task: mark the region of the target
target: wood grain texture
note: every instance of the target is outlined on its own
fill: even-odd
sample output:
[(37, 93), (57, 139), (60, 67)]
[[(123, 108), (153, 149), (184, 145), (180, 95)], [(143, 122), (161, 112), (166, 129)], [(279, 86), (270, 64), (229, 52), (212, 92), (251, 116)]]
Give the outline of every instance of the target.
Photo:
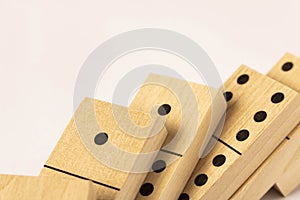
[(67, 179), (59, 177), (50, 177), (48, 176), (38, 177), (18, 176), (10, 175), (0, 175), (0, 199), (3, 200), (42, 200), (52, 200), (56, 199), (63, 200), (96, 200), (96, 194), (91, 182), (82, 180), (75, 180)]
[(166, 123), (166, 127), (168, 131), (168, 135), (164, 144), (155, 161), (165, 162), (167, 166), (158, 172), (154, 170), (149, 173), (136, 199), (177, 199), (184, 186), (198, 161), (200, 156), (203, 152), (206, 145), (224, 113), (226, 108), (226, 102), (224, 98), (222, 90), (209, 87), (177, 79), (159, 75), (151, 74), (140, 89), (130, 105), (130, 108), (148, 112), (159, 109), (161, 105), (167, 104), (171, 107), (171, 111), (167, 114)]
[[(229, 199), (234, 193), (260, 165), (276, 148), (293, 129), (298, 124), (300, 113), (299, 103), (300, 97), (298, 93), (284, 85), (268, 77), (264, 76), (245, 66), (241, 66), (229, 79), (225, 84), (225, 90), (232, 92), (233, 96), (229, 103), (228, 109), (226, 115), (226, 119), (221, 136), (217, 139), (219, 141), (210, 154), (205, 158), (200, 160), (185, 188), (181, 197), (187, 196), (191, 199), (205, 199), (209, 200), (214, 199)], [(272, 95), (279, 92), (283, 93), (284, 97), (283, 101), (275, 104), (271, 102)], [(242, 130), (248, 130), (250, 136), (241, 142), (237, 140), (237, 134)], [(261, 110), (267, 113), (265, 120), (258, 120), (263, 119), (262, 114), (257, 115)], [(204, 174), (208, 179), (204, 182)]]
[[(300, 58), (287, 52), (283, 57), (267, 75), (282, 83), (299, 92), (300, 92)], [(281, 176), (277, 181), (275, 187), (277, 189), (285, 196), (292, 192), (300, 183), (300, 172), (299, 174), (300, 166), (300, 144), (296, 153), (290, 162), (286, 163), (287, 164), (284, 172)], [(298, 125), (297, 129), (300, 130), (300, 125)]]
[(276, 189), (281, 192), (282, 195), (286, 196), (290, 194), (298, 185), (299, 187), (300, 173), (299, 175), (300, 157), (300, 149), (298, 148), (292, 159), (288, 163), (287, 167), (284, 172), (278, 179), (275, 186)]
[[(274, 67), (268, 72), (267, 76), (271, 77), (272, 78), (297, 91), (298, 92), (300, 92), (300, 79), (299, 81), (300, 73), (300, 58), (292, 54), (288, 53), (286, 53)], [(289, 70), (286, 70), (290, 68), (289, 66), (293, 67)], [(284, 67), (286, 71), (283, 70)]]
[[(157, 124), (161, 125), (164, 122), (161, 116), (153, 116), (137, 111), (129, 111), (130, 119), (134, 122), (134, 126), (130, 126), (128, 121), (124, 122), (128, 113), (127, 108), (96, 100), (86, 98), (80, 105), (64, 132), (41, 173), (41, 175), (51, 175), (56, 174), (60, 176), (66, 176), (81, 179), (91, 180), (94, 184), (97, 190), (97, 199), (133, 199), (138, 191), (140, 186), (148, 172), (135, 173), (139, 166), (143, 166), (149, 169), (161, 146), (167, 135), (167, 131), (162, 125), (156, 135), (149, 137), (153, 129), (155, 129)], [(98, 134), (105, 132), (109, 139), (102, 145), (95, 145), (95, 139)], [(137, 128), (139, 136), (129, 135), (136, 131)], [(153, 152), (151, 156), (142, 156), (149, 152)]]
[[(294, 158), (297, 154), (296, 153), (300, 144), (300, 129), (297, 127), (280, 145), (247, 180), (235, 193), (230, 199), (235, 200), (257, 200), (261, 199), (276, 182), (276, 181), (281, 180), (281, 176), (286, 170), (287, 166), (292, 163), (296, 163), (298, 161)], [(293, 170), (293, 175), (288, 177), (285, 177), (289, 183), (281, 186), (283, 187), (289, 187), (291, 182), (298, 181), (300, 176), (296, 177), (298, 173), (299, 169), (298, 167), (297, 170)]]
[[(298, 172), (300, 168), (300, 164), (297, 157), (300, 145), (300, 126), (298, 125), (280, 145), (247, 180), (231, 198), (232, 199), (260, 199), (278, 180), (277, 188), (282, 194), (286, 195), (292, 191), (300, 182), (300, 176)], [(286, 54), (270, 71), (268, 75), (274, 79), (279, 81), (284, 84), (299, 92), (300, 88), (300, 81), (296, 78), (300, 76), (300, 59), (290, 54)], [(288, 69), (292, 66), (291, 70), (284, 71)], [(293, 67), (290, 63), (293, 63)], [(295, 73), (292, 73), (293, 69)]]

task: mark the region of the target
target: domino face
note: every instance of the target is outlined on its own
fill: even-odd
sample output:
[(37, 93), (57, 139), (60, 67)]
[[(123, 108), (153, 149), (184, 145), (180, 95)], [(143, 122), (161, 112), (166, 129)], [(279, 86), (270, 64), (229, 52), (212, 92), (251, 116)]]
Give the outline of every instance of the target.
[[(288, 53), (284, 55), (284, 56), (267, 75), (278, 81), (299, 92), (300, 92), (300, 58)], [(300, 146), (299, 144), (297, 152), (291, 160), (287, 165), (284, 172), (278, 180), (275, 186), (284, 196), (288, 195), (291, 192), (300, 184), (300, 176), (298, 172), (300, 165)], [(300, 125), (298, 125), (295, 131), (300, 131)]]
[[(281, 180), (280, 175), (285, 174), (284, 172), (287, 168), (287, 166), (292, 164), (294, 167), (297, 162), (293, 157), (297, 157), (296, 151), (297, 151), (300, 144), (300, 130), (296, 127), (289, 135), (263, 163), (247, 180), (235, 193), (230, 199), (235, 200), (250, 200), (261, 199), (278, 180)], [(289, 177), (289, 183), (297, 179), (298, 180), (295, 176), (297, 176), (299, 168), (297, 170), (293, 170), (293, 177)], [(286, 187), (285, 183), (282, 187)], [(298, 167), (300, 164), (298, 160)], [(292, 169), (288, 169), (289, 171)], [(286, 185), (289, 186), (289, 184)]]
[(227, 98), (229, 104), (222, 133), (219, 138), (214, 137), (218, 142), (210, 154), (199, 162), (179, 199), (229, 199), (232, 195), (273, 151), (287, 135), (299, 122), (300, 110), (298, 106), (300, 102), (300, 97), (298, 93), (268, 77), (264, 76), (245, 66), (241, 66), (229, 79), (225, 84), (225, 88), (232, 98)]
[(130, 105), (130, 108), (140, 110), (144, 112), (151, 112), (152, 109), (160, 105), (164, 106), (166, 118), (166, 127), (168, 131), (168, 136), (152, 167), (152, 172), (149, 173), (144, 183), (140, 187), (140, 191), (136, 199), (176, 199), (182, 190), (192, 171), (199, 159), (199, 156), (203, 151), (218, 123), (222, 117), (226, 109), (226, 103), (222, 90), (207, 87), (202, 85), (186, 82), (186, 81), (159, 75), (151, 74), (140, 89)]
[[(295, 153), (300, 150), (300, 126), (298, 125), (284, 140), (277, 148), (263, 163), (247, 180), (231, 198), (232, 199), (241, 199), (246, 200), (259, 199), (277, 182), (277, 186), (278, 190), (285, 195), (286, 195), (296, 187), (299, 183), (300, 176), (298, 176), (298, 171), (300, 167), (299, 159), (300, 161), (299, 153)], [(280, 80), (284, 84), (290, 84), (295, 87), (291, 89), (300, 89), (300, 81), (297, 86), (297, 76), (299, 77), (300, 73), (299, 67), (297, 67), (297, 64), (300, 64), (299, 60), (300, 59), (290, 54), (286, 54), (271, 70), (269, 73), (270, 76), (276, 80)], [(293, 71), (294, 69), (294, 73), (288, 71)], [(294, 78), (295, 80), (289, 80)]]
[[(156, 155), (141, 158), (137, 155), (149, 152), (154, 152), (159, 150), (167, 134), (166, 130), (163, 126), (156, 135), (149, 137), (151, 132), (159, 122), (163, 121), (161, 116), (154, 117), (144, 113), (136, 111), (129, 111), (131, 119), (137, 126), (137, 132), (141, 135), (135, 136), (129, 134), (136, 132), (132, 126), (121, 121), (116, 121), (115, 116), (119, 117), (119, 119), (126, 118), (127, 108), (100, 101), (86, 98), (80, 105), (60, 139), (41, 173), (43, 175), (57, 175), (67, 177), (72, 177), (78, 179), (86, 179), (92, 181), (96, 187), (97, 199), (133, 199), (140, 188), (138, 186), (144, 179), (147, 173), (139, 173), (135, 174), (138, 165), (142, 164), (149, 169)], [(129, 127), (130, 133), (119, 127)], [(145, 132), (141, 131), (143, 127), (148, 127)]]
[(289, 53), (288, 53), (284, 55), (284, 56), (268, 73), (267, 75), (272, 78), (295, 90), (295, 91), (300, 92), (300, 79), (299, 81), (300, 73), (300, 58), (297, 57)]
[(66, 179), (58, 177), (49, 177), (47, 176), (37, 177), (17, 176), (9, 175), (0, 175), (0, 186), (1, 190), (0, 195), (0, 199), (19, 200), (42, 200), (51, 200), (55, 199), (66, 200), (72, 199), (73, 200), (96, 200), (96, 195), (94, 189), (91, 182), (82, 180), (76, 180)]

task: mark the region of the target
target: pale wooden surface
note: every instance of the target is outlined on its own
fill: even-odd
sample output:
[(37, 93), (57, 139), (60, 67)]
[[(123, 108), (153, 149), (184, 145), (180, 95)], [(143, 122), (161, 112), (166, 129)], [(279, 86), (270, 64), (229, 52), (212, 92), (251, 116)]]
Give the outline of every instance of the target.
[[(294, 55), (287, 53), (276, 65), (267, 75), (282, 83), (299, 92), (300, 92), (300, 58)], [(299, 174), (300, 166), (300, 144), (297, 152), (293, 157), (290, 162), (286, 163), (286, 167), (284, 172), (278, 180), (275, 185), (278, 190), (285, 196), (294, 190), (300, 183), (300, 172)], [(293, 63), (293, 68), (288, 71), (283, 71), (282, 66), (288, 62)], [(300, 130), (300, 125), (298, 125), (298, 130)]]
[(21, 176), (9, 175), (0, 175), (0, 199), (3, 200), (42, 200), (40, 199), (47, 200), (96, 200), (95, 190), (91, 182), (82, 180), (75, 180), (58, 177), (52, 177), (48, 176), (36, 177)]
[[(272, 78), (280, 82), (297, 91), (300, 92), (300, 85), (299, 81), (300, 73), (300, 58), (292, 54), (288, 53), (286, 53), (274, 67), (269, 71), (267, 75)], [(282, 68), (285, 63), (286, 63), (289, 62), (293, 63), (293, 68), (288, 71), (283, 71)]]
[[(298, 106), (300, 102), (300, 97), (298, 93), (272, 79), (262, 75), (244, 66), (242, 66), (233, 74), (225, 84), (225, 89), (232, 92), (233, 96), (229, 103), (226, 119), (220, 139), (220, 141), (206, 158), (200, 160), (189, 181), (184, 190), (185, 194), (189, 195), (190, 199), (228, 199), (275, 149), (284, 139), (287, 135), (298, 124), (300, 115), (300, 110)], [(247, 140), (241, 142), (236, 139), (236, 135), (241, 129), (246, 129), (251, 133)], [(214, 157), (219, 154), (223, 155), (227, 158), (223, 166), (215, 167), (212, 163)], [(254, 122), (253, 117), (256, 112), (262, 110), (267, 112), (267, 118), (261, 122)], [(207, 174), (208, 180), (203, 186), (196, 186), (194, 182), (196, 177), (200, 174)], [(285, 96), (284, 100), (277, 104), (272, 104), (271, 99), (272, 95), (278, 92), (282, 92)], [(249, 81), (241, 85), (237, 83), (237, 78), (244, 74), (249, 74)], [(226, 143), (237, 151), (236, 152), (221, 143)]]
[[(237, 200), (258, 200), (266, 194), (271, 187), (275, 184), (277, 180), (280, 180), (280, 176), (283, 174), (287, 167), (291, 162), (296, 163), (297, 161), (292, 157), (296, 156), (295, 154), (297, 151), (300, 144), (300, 130), (297, 126), (288, 137), (290, 139), (285, 139), (280, 145), (247, 180), (235, 193), (230, 199)], [(285, 178), (289, 178), (287, 185), (282, 185), (282, 187), (287, 188), (291, 185), (290, 182), (298, 181), (300, 177), (298, 172), (299, 168), (297, 168), (297, 172), (294, 168), (293, 172), (288, 174), (293, 175), (289, 177), (285, 176)]]
[[(224, 113), (226, 108), (226, 104), (222, 90), (216, 89), (193, 83), (188, 83), (186, 81), (159, 75), (151, 74), (140, 89), (130, 105), (130, 108), (140, 110), (146, 112), (151, 112), (161, 105), (166, 104), (171, 105), (171, 111), (167, 116), (166, 123), (166, 127), (168, 131), (168, 137), (156, 160), (164, 160), (166, 163), (171, 162), (161, 173), (152, 172), (148, 175), (144, 183), (153, 184), (154, 190), (146, 195), (138, 194), (137, 199), (177, 199), (185, 184), (192, 172), (204, 147), (208, 142), (213, 132)], [(163, 150), (171, 151), (177, 155), (171, 154)]]
[[(296, 169), (299, 170), (300, 166), (297, 162), (297, 155), (296, 153), (300, 145), (300, 126), (298, 125), (288, 136), (289, 139), (285, 139), (275, 151), (264, 162), (248, 179), (235, 193), (232, 197), (232, 199), (260, 199), (279, 179), (278, 189), (282, 194), (286, 195), (290, 192), (297, 186), (300, 181), (300, 176), (297, 177)], [(290, 54), (286, 54), (270, 71), (268, 75), (293, 89), (296, 89), (299, 93), (300, 87), (300, 83), (296, 77), (300, 75), (300, 70), (295, 66), (291, 69), (296, 71), (294, 71), (293, 75), (287, 71), (283, 71), (282, 67), (285, 63), (290, 62), (297, 64), (297, 60), (299, 63), (299, 58), (296, 57)], [(297, 85), (297, 81), (299, 82)]]
[[(97, 196), (97, 199), (102, 199), (100, 200), (109, 199), (113, 199), (114, 195), (115, 197), (118, 191), (117, 190), (113, 190), (109, 188), (105, 187), (95, 183), (92, 183), (93, 187), (95, 191), (95, 195)], [(50, 177), (55, 177), (68, 179), (77, 180), (83, 180), (79, 178), (78, 177), (69, 175), (64, 173), (60, 173), (54, 170), (44, 167), (40, 175), (41, 177), (45, 176)], [(97, 192), (98, 191), (100, 192)]]
[[(123, 166), (132, 170), (141, 162), (138, 157), (138, 153), (145, 153), (159, 150), (167, 134), (166, 130), (163, 126), (156, 136), (148, 138), (147, 137), (153, 127), (145, 132), (140, 131), (141, 136), (145, 136), (146, 138), (140, 138), (129, 135), (121, 130), (118, 123), (123, 123), (115, 121), (114, 115), (122, 118), (127, 112), (126, 108), (119, 106), (112, 106), (112, 104), (87, 98), (80, 105), (60, 139), (40, 175), (51, 175), (56, 174), (60, 176), (65, 176), (91, 180), (97, 188), (97, 199), (133, 199), (139, 189), (139, 186), (143, 181), (147, 173), (143, 173), (135, 174), (130, 171), (122, 171), (118, 168), (113, 168), (104, 164), (109, 164), (110, 159), (113, 164), (119, 164), (117, 167)], [(141, 127), (145, 127), (150, 124), (154, 126), (157, 122), (163, 119), (159, 116), (157, 118), (152, 118), (147, 114), (136, 111), (130, 111), (131, 118), (135, 123)], [(100, 132), (105, 132), (108, 136), (108, 141), (102, 145), (95, 145), (94, 138)], [(155, 157), (148, 157), (142, 160), (143, 164), (149, 169)], [(127, 157), (126, 152), (137, 153), (132, 157)], [(114, 150), (115, 147), (125, 150), (120, 152)]]
[(299, 186), (300, 175), (299, 171), (300, 167), (300, 150), (298, 147), (297, 151), (292, 158), (285, 169), (284, 173), (280, 176), (276, 183), (275, 188), (277, 189), (285, 196), (289, 195), (293, 190)]

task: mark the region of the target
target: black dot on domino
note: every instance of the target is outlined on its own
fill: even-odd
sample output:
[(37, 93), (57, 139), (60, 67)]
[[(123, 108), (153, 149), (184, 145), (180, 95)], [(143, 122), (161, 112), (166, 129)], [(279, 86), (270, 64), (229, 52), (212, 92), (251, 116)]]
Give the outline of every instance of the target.
[(233, 96), (232, 92), (228, 91), (227, 91), (222, 94), (224, 95), (226, 102), (227, 100), (227, 102), (231, 100)]
[(190, 199), (188, 194), (187, 193), (183, 193), (179, 196), (178, 200), (189, 200)]
[(205, 174), (201, 174), (199, 175), (195, 178), (194, 182), (196, 186), (202, 186), (206, 184), (208, 180), (208, 176)]
[(293, 67), (293, 63), (291, 62), (287, 62), (282, 65), (282, 70), (286, 72), (291, 70)]
[(226, 157), (222, 154), (218, 155), (213, 159), (213, 165), (217, 167), (218, 167), (222, 166), (225, 162), (226, 161)]
[(257, 111), (259, 112), (255, 113), (254, 118), (255, 122), (262, 122), (266, 119), (267, 115), (268, 114), (264, 111)]
[(94, 139), (95, 144), (100, 145), (101, 145), (105, 144), (108, 140), (108, 135), (104, 132), (100, 132), (102, 133), (97, 134)]
[(273, 94), (271, 98), (272, 103), (276, 104), (281, 102), (281, 100), (282, 102), (284, 98), (284, 94), (280, 92), (276, 92), (278, 93)]
[(247, 83), (249, 79), (249, 75), (245, 74), (244, 74), (240, 76), (239, 76), (237, 80), (237, 83), (241, 85)]
[(170, 113), (171, 109), (171, 106), (168, 104), (165, 104), (161, 105), (158, 109), (158, 114), (162, 116), (164, 116)]
[(236, 138), (238, 141), (245, 141), (249, 136), (249, 131), (245, 129), (244, 129), (242, 130), (241, 130), (237, 133)]
[(159, 173), (163, 171), (164, 171), (164, 170), (166, 167), (166, 162), (162, 160), (158, 160), (154, 162), (152, 166), (152, 170), (157, 173)]
[(154, 186), (150, 183), (144, 183), (140, 188), (139, 193), (143, 196), (147, 196), (151, 195), (154, 190)]

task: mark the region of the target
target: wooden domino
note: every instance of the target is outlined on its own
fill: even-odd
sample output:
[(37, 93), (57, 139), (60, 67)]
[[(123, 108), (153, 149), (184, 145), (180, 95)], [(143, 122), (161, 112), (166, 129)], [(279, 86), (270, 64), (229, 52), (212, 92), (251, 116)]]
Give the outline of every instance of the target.
[[(164, 121), (160, 115), (151, 115), (143, 113), (139, 111), (129, 111), (130, 120), (132, 120), (136, 126), (131, 126), (128, 121), (121, 121), (126, 119), (128, 112), (127, 108), (96, 100), (86, 98), (80, 105), (64, 132), (55, 148), (41, 172), (41, 175), (48, 175), (66, 177), (78, 179), (90, 180), (95, 185), (97, 195), (97, 199), (133, 199), (139, 190), (139, 186), (144, 180), (147, 173), (135, 173), (140, 164), (149, 169), (159, 150), (167, 135), (167, 131), (164, 127), (159, 127), (158, 132), (151, 136), (153, 130), (157, 128), (157, 124), (161, 126)], [(150, 152), (152, 156), (145, 157), (141, 160), (139, 156), (147, 153)], [(132, 131), (141, 135), (131, 135)], [(128, 130), (123, 129), (128, 127)], [(118, 168), (123, 167), (124, 169)]]
[[(260, 199), (275, 183), (277, 189), (285, 196), (291, 192), (300, 182), (300, 177), (298, 171), (300, 168), (300, 155), (299, 157), (300, 149), (300, 125), (298, 125), (284, 140), (279, 146), (248, 179), (230, 199), (241, 199), (245, 200)], [(300, 82), (298, 78), (300, 75), (300, 68), (296, 68), (300, 65), (300, 59), (290, 54), (286, 54), (270, 71), (267, 75), (299, 92), (300, 90)]]
[(228, 102), (228, 108), (225, 123), (220, 137), (214, 137), (218, 142), (208, 156), (200, 160), (195, 169), (183, 192), (179, 197), (180, 200), (191, 199), (229, 199), (234, 193), (277, 147), (299, 122), (300, 110), (299, 106), (300, 101), (300, 97), (298, 93), (286, 86), (245, 66), (241, 66), (229, 79), (225, 84), (226, 94)]
[(58, 177), (51, 177), (47, 176), (37, 177), (19, 176), (9, 175), (0, 175), (0, 199), (3, 200), (41, 200), (52, 200), (56, 199), (65, 200), (96, 200), (96, 195), (92, 183), (88, 181), (82, 180), (76, 180), (66, 179)]
[[(263, 197), (267, 192), (278, 180), (283, 180), (279, 177), (286, 171), (288, 165), (294, 164), (296, 162), (291, 162), (297, 151), (300, 144), (300, 131), (295, 129), (292, 132), (280, 145), (247, 180), (234, 194), (230, 199), (235, 200), (257, 200)], [(297, 181), (298, 179), (294, 177), (289, 177), (288, 183)], [(296, 170), (292, 175), (297, 176)], [(287, 185), (283, 185), (284, 189)]]
[(141, 187), (136, 199), (145, 199), (149, 200), (166, 199), (176, 199), (184, 187), (207, 143), (222, 117), (226, 109), (226, 102), (223, 95), (223, 90), (212, 88), (178, 79), (159, 75), (151, 74), (140, 89), (130, 105), (130, 108), (140, 110), (144, 112), (150, 112), (153, 108), (157, 108), (162, 111), (161, 115), (167, 115), (166, 120), (166, 127), (168, 131), (168, 136), (152, 167), (152, 172), (150, 172)]
[(300, 151), (299, 147), (297, 151), (294, 155), (290, 161), (285, 169), (284, 173), (280, 176), (278, 180), (276, 181), (275, 188), (279, 191), (285, 196), (289, 195), (298, 185), (299, 187), (299, 183), (300, 175), (299, 177), (300, 159)]
[[(300, 58), (288, 53), (287, 53), (267, 75), (282, 83), (299, 92), (300, 92)], [(300, 146), (299, 144), (297, 151), (293, 157), (290, 162), (286, 163), (287, 164), (283, 174), (279, 178), (276, 183), (275, 187), (285, 196), (286, 196), (296, 188), (300, 183), (300, 176), (299, 172), (300, 166)], [(300, 132), (300, 125), (298, 125), (295, 131)]]

